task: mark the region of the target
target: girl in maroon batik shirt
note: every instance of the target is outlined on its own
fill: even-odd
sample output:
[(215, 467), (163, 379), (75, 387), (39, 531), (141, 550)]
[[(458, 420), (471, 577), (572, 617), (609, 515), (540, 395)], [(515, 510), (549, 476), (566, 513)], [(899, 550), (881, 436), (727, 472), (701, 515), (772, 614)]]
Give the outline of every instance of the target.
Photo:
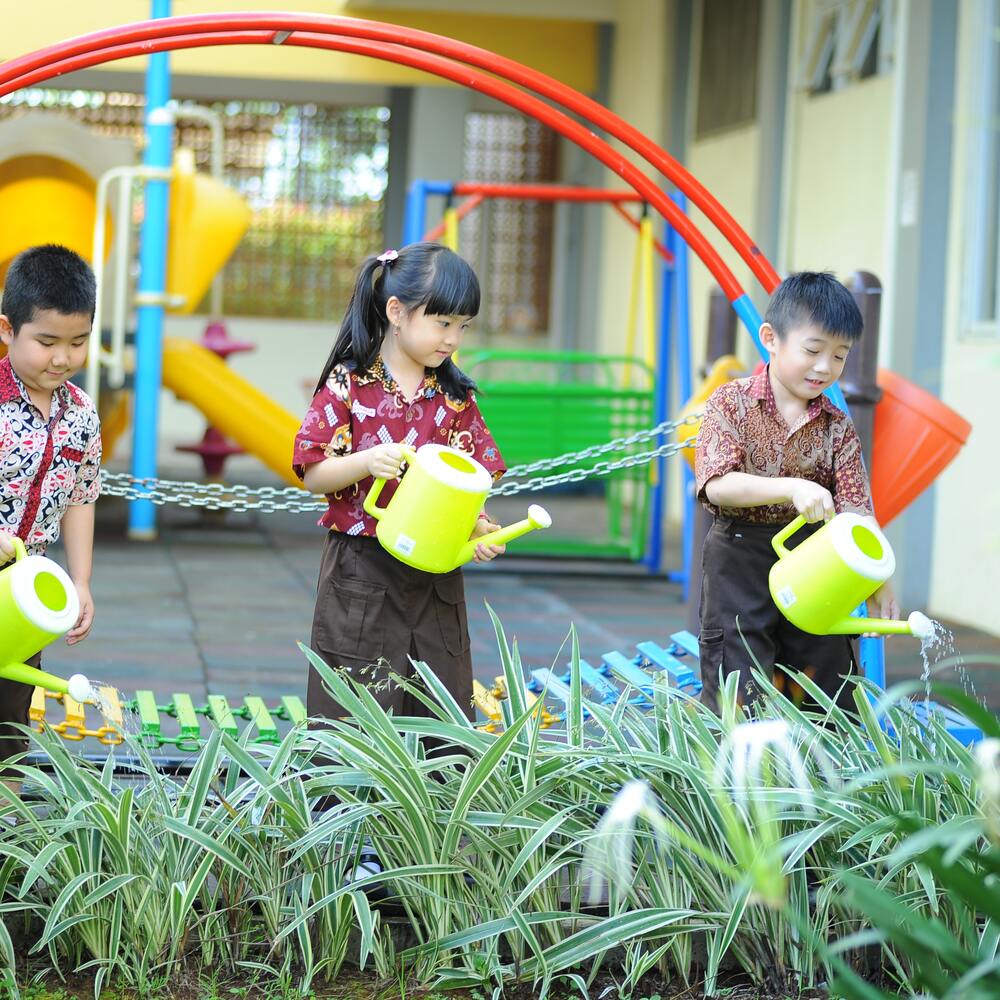
[[(329, 506), (319, 523), (328, 529), (319, 579), (311, 645), (328, 664), (364, 678), (382, 707), (402, 715), (427, 715), (424, 704), (392, 680), (391, 673), (411, 677), (410, 658), (427, 662), (471, 718), (472, 672), (462, 570), (433, 575), (410, 567), (386, 553), (375, 538), (376, 521), (365, 513), (362, 506), (375, 477), (387, 479), (381, 503), (386, 504), (396, 488), (403, 464), (402, 444), (415, 448), (430, 442), (456, 447), (474, 457), (498, 479), (506, 467), (475, 402), (473, 381), (451, 360), (480, 304), (479, 282), (468, 263), (444, 246), (420, 242), (367, 260), (362, 266), (338, 336), (317, 385), (314, 398), (296, 437), (293, 466), (309, 491), (326, 494)], [(344, 714), (311, 668), (307, 699), (310, 716), (332, 718)], [(489, 561), (504, 550), (502, 546), (478, 544), (475, 561)], [(483, 511), (472, 537), (478, 537), (496, 528)]]

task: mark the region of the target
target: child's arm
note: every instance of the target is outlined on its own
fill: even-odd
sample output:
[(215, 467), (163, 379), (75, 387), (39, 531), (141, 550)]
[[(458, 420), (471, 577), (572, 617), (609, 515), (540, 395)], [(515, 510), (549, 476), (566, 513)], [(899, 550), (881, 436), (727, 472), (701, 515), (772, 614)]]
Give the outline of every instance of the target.
[(95, 506), (92, 502), (67, 507), (61, 523), (69, 574), (77, 590), (80, 600), (80, 615), (75, 625), (67, 634), (67, 643), (71, 645), (84, 639), (92, 627), (94, 616), (94, 603), (90, 590), (90, 582), (92, 570)]
[(831, 519), (835, 512), (833, 498), (830, 492), (818, 484), (805, 479), (756, 476), (751, 474), (733, 471), (709, 480), (704, 489), (705, 496), (715, 507), (742, 508), (789, 503), (793, 504), (797, 512), (811, 522)]
[(395, 444), (381, 444), (365, 450), (341, 456), (335, 456), (307, 465), (303, 472), (303, 482), (307, 490), (314, 493), (327, 494), (336, 493), (370, 476), (375, 478), (394, 479), (399, 475), (403, 459), (402, 446)]

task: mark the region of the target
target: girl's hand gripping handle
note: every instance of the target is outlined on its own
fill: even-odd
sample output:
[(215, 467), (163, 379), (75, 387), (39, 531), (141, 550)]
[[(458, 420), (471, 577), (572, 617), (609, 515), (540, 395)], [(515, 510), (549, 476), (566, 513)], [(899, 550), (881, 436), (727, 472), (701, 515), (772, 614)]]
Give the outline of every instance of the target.
[[(387, 507), (377, 507), (377, 500), (387, 480), (386, 478), (376, 477), (365, 499), (363, 506), (366, 513), (379, 520)], [(406, 463), (411, 464), (416, 460), (416, 452), (407, 445), (399, 445)]]

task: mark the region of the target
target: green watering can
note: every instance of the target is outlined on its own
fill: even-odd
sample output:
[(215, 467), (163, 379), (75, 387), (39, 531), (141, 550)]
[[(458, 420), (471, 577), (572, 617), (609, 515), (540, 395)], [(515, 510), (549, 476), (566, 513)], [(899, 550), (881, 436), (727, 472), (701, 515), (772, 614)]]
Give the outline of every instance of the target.
[(58, 564), (43, 556), (28, 556), (22, 540), (14, 539), (15, 560), (0, 570), (0, 678), (44, 688), (55, 693), (65, 694), (82, 703), (91, 697), (91, 684), (82, 674), (75, 674), (67, 680), (30, 666), (24, 662), (71, 629), (76, 623), (80, 613), (79, 599), (72, 581)]
[(447, 573), (471, 560), (478, 544), (504, 544), (530, 531), (551, 526), (550, 515), (540, 506), (530, 505), (527, 518), (509, 526), (471, 540), (471, 535), (492, 486), (492, 478), (486, 468), (462, 451), (441, 445), (425, 444), (418, 451), (401, 446), (409, 468), (386, 507), (376, 505), (386, 480), (376, 479), (364, 502), (364, 510), (378, 520), (376, 535), (382, 546), (393, 556), (406, 564), (429, 573)]
[(787, 619), (802, 630), (815, 635), (852, 635), (866, 633), (912, 635), (922, 639), (933, 634), (933, 624), (925, 615), (915, 611), (905, 620), (866, 618), (851, 614), (893, 575), (896, 561), (889, 542), (872, 518), (846, 512), (837, 515), (791, 551), (783, 544), (808, 522), (801, 515), (774, 535), (772, 544), (778, 556), (769, 573), (769, 589), (778, 608)]

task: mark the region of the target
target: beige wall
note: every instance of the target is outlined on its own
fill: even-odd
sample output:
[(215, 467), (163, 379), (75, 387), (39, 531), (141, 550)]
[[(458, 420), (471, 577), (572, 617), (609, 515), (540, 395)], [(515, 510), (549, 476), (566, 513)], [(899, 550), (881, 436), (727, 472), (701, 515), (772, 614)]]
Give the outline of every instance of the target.
[[(741, 226), (752, 236), (755, 218), (755, 208), (758, 179), (758, 130), (755, 124), (691, 142), (687, 165), (690, 172), (714, 195)], [(709, 298), (716, 281), (707, 268), (692, 253), (691, 276), (692, 357), (697, 370), (704, 361)], [(756, 293), (755, 279), (736, 251), (727, 244), (715, 228), (699, 210), (694, 209), (691, 218), (720, 255), (745, 290)], [(741, 325), (737, 334), (737, 349), (740, 356), (748, 361), (757, 358), (750, 339)]]
[[(661, 145), (665, 141), (669, 106), (667, 52), (667, 24), (673, 5), (666, 0), (619, 0), (612, 56), (609, 105), (613, 111)], [(636, 239), (635, 231), (613, 215), (609, 208), (603, 220), (598, 315), (597, 350), (607, 353), (625, 353), (627, 315)], [(605, 187), (620, 190), (627, 187), (619, 176), (606, 170), (604, 180)], [(638, 334), (635, 343), (642, 344)]]
[(886, 242), (891, 164), (890, 145), (894, 76), (884, 75), (861, 81), (837, 92), (811, 97), (802, 94), (795, 98), (789, 118), (791, 149), (790, 188), (785, 217), (785, 258), (788, 270), (833, 270), (840, 278), (855, 270), (866, 269), (886, 280)]
[[(964, 185), (959, 181), (952, 186), (948, 258), (948, 291), (942, 379), (942, 399), (957, 410), (974, 426), (967, 444), (936, 483), (931, 612), (1000, 634), (997, 596), (1000, 592), (1000, 476), (997, 465), (997, 413), (995, 401), (1000, 397), (1000, 329), (993, 338), (972, 338), (962, 327), (961, 302), (965, 232)], [(965, 176), (967, 146), (964, 122), (975, 122), (964, 109), (971, 108), (969, 69), (973, 60), (973, 25), (968, 8), (963, 8), (960, 31), (953, 158), (951, 175), (959, 180)]]

